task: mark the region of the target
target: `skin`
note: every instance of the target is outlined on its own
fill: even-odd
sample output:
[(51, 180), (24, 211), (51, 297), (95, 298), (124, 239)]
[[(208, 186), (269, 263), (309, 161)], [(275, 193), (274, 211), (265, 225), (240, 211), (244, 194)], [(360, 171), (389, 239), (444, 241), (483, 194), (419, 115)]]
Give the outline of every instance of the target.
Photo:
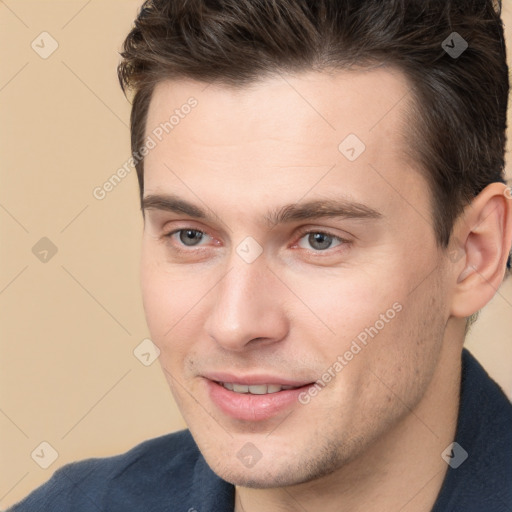
[[(453, 440), (456, 424), (465, 318), (489, 302), (502, 280), (511, 239), (511, 206), (502, 184), (490, 184), (465, 211), (454, 226), (454, 258), (436, 245), (427, 182), (406, 149), (404, 122), (410, 97), (408, 84), (401, 73), (386, 67), (363, 71), (313, 72), (273, 77), (241, 89), (186, 80), (165, 81), (157, 84), (148, 114), (147, 135), (193, 95), (199, 103), (145, 158), (145, 196), (171, 193), (212, 212), (211, 221), (154, 208), (146, 209), (142, 246), (141, 275), (144, 306), (151, 337), (160, 350), (160, 361), (174, 397), (195, 440), (212, 470), (236, 486), (236, 511), (430, 511), (448, 467), (440, 455)], [(374, 325), (397, 302), (402, 308), (307, 405), (297, 404), (265, 421), (240, 421), (227, 416), (210, 401), (202, 375), (208, 371), (228, 371), (239, 374), (272, 373), (291, 379), (318, 380), (364, 329)], [(382, 214), (377, 219), (328, 218), (300, 220), (270, 227), (263, 222), (265, 214), (286, 204), (337, 197), (364, 204)], [(351, 132), (365, 143), (367, 149), (352, 163), (338, 150), (339, 143)], [(264, 251), (250, 264), (236, 253), (236, 248), (248, 235), (254, 238)], [(249, 441), (261, 452), (261, 458), (252, 468), (242, 465), (236, 453)], [(178, 228), (202, 231), (195, 245), (186, 246), (177, 234), (165, 236)], [(331, 247), (324, 249), (302, 230), (333, 234)]]

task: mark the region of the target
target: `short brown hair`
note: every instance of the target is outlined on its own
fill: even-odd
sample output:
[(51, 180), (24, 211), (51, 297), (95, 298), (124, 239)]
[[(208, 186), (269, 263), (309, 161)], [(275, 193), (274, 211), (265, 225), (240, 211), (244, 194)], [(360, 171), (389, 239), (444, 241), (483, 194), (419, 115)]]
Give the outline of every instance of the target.
[[(134, 90), (131, 118), (131, 146), (134, 153), (143, 146), (148, 109), (154, 86), (164, 79), (187, 78), (241, 87), (277, 72), (331, 69), (346, 69), (355, 63), (359, 66), (382, 63), (398, 67), (408, 78), (414, 98), (415, 122), (407, 143), (429, 182), (432, 200), (433, 224), (438, 244), (444, 248), (448, 245), (454, 221), (465, 206), (490, 182), (504, 182), (504, 159), (506, 139), (506, 119), (509, 85), (501, 10), (501, 2), (486, 0), (147, 0), (143, 4), (132, 29), (124, 42), (118, 72), (119, 81), (124, 92)], [(460, 56), (451, 55), (442, 46), (443, 41), (454, 47), (453, 32), (469, 45)], [(144, 186), (143, 159), (139, 159), (136, 166), (142, 199)]]

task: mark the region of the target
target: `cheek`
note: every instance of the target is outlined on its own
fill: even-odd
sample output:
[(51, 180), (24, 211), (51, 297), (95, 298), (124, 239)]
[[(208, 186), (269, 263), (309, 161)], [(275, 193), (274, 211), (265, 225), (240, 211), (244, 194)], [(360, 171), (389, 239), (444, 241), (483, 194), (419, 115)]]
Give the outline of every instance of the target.
[(337, 296), (332, 296), (328, 306), (337, 341), (331, 344), (330, 348), (324, 343), (326, 354), (330, 350), (330, 361), (335, 361), (338, 355), (344, 356), (342, 360), (344, 367), (342, 371), (344, 385), (360, 393), (363, 388), (369, 395), (388, 393), (386, 384), (392, 389), (401, 389), (405, 396), (416, 392), (411, 383), (423, 386), (433, 370), (444, 332), (442, 292), (433, 282), (427, 282), (411, 293), (414, 277), (403, 273), (392, 273), (396, 278), (380, 281), (360, 279), (348, 286), (336, 289)]
[(366, 349), (366, 358), (364, 366), (368, 369), (367, 378), (368, 386), (375, 395), (386, 395), (389, 402), (399, 409), (406, 403), (411, 408), (418, 402), (432, 378), (442, 346), (445, 327), (443, 317), (445, 308), (440, 291), (434, 286), (405, 296), (400, 301), (401, 309), (368, 345)]
[(172, 350), (174, 354), (180, 352), (180, 339), (189, 346), (191, 340), (198, 338), (198, 330), (203, 323), (199, 317), (201, 313), (201, 300), (206, 294), (211, 286), (206, 275), (192, 271), (191, 267), (172, 267), (165, 263), (159, 263), (156, 258), (152, 258), (150, 251), (144, 251), (141, 260), (141, 287), (143, 304), (147, 323), (151, 336), (152, 341), (156, 344), (164, 355)]
[(154, 342), (158, 344), (161, 337), (164, 334), (165, 324), (169, 324), (167, 330), (171, 324), (167, 323), (172, 320), (169, 316), (173, 309), (173, 294), (170, 293), (166, 280), (161, 278), (161, 274), (157, 264), (150, 260), (150, 257), (142, 257), (141, 264), (141, 286), (143, 305), (148, 326)]
[(141, 261), (141, 287), (143, 304), (147, 322), (153, 340), (157, 345), (161, 344), (167, 333), (178, 320), (180, 312), (185, 301), (183, 294), (183, 286), (173, 273), (166, 272), (165, 269), (159, 261), (157, 257), (152, 257), (152, 252), (147, 248), (143, 250)]
[(400, 314), (396, 309), (401, 309), (401, 304), (404, 294), (405, 284), (395, 281), (388, 283), (376, 276), (369, 275), (354, 271), (347, 271), (336, 275), (326, 276), (315, 279), (307, 278), (290, 280), (294, 285), (294, 291), (318, 318), (314, 318), (301, 304), (297, 305), (298, 310), (303, 311), (311, 319), (309, 323), (319, 327), (318, 335), (325, 336), (329, 345), (335, 349), (339, 350), (350, 346), (350, 342), (358, 337), (363, 341), (370, 339), (370, 333), (380, 332), (389, 330), (389, 325), (395, 323)]

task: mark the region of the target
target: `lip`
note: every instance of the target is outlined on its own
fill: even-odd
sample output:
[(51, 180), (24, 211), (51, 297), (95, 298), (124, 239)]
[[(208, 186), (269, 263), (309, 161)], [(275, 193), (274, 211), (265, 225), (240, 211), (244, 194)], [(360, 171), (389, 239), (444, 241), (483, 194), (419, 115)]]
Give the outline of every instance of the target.
[(315, 382), (311, 382), (294, 389), (278, 391), (280, 392), (261, 395), (246, 393), (236, 393), (225, 388), (218, 382), (233, 382), (243, 384), (261, 384), (265, 383), (269, 384), (274, 383), (282, 385), (298, 385), (293, 383), (288, 384), (280, 378), (273, 382), (266, 377), (267, 380), (257, 382), (253, 377), (245, 379), (246, 383), (238, 377), (234, 380), (229, 379), (216, 381), (208, 378), (204, 378), (207, 388), (208, 394), (212, 402), (225, 414), (235, 419), (247, 421), (260, 421), (265, 420), (274, 416), (280, 412), (297, 404), (299, 395), (308, 389)]

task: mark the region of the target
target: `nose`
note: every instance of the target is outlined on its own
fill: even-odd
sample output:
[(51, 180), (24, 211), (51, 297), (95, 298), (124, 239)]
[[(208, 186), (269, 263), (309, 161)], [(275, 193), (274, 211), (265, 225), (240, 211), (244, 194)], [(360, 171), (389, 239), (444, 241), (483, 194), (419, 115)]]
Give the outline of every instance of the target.
[(212, 306), (204, 326), (208, 335), (217, 343), (225, 349), (238, 352), (275, 343), (285, 338), (289, 327), (288, 320), (284, 306), (287, 301), (283, 296), (283, 286), (266, 264), (265, 259), (261, 256), (250, 264), (244, 261), (235, 253), (230, 261), (227, 274), (221, 280), (212, 292), (211, 302)]

